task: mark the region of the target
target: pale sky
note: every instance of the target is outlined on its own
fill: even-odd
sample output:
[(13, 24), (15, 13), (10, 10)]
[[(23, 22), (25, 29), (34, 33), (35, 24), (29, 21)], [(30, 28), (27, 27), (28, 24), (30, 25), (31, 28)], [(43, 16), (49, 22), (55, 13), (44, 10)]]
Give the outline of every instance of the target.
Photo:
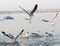
[(0, 0), (0, 10), (17, 10), (21, 9), (17, 6), (19, 5), (25, 8), (25, 9), (29, 9), (28, 10), (33, 8), (35, 4), (38, 4), (38, 9), (60, 9), (60, 0)]

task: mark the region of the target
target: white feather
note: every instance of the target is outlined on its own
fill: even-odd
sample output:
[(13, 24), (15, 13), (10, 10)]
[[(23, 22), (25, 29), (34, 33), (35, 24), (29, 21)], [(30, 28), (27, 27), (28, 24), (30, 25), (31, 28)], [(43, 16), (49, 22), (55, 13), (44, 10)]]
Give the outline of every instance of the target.
[(4, 20), (4, 18), (2, 17), (0, 17), (0, 21)]

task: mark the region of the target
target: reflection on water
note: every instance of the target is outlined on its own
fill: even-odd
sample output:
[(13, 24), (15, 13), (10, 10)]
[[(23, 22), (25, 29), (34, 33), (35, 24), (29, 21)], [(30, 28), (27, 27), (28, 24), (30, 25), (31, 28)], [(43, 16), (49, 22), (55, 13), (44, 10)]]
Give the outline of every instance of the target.
[[(60, 38), (59, 40), (57, 36), (57, 38), (53, 37), (47, 37), (49, 38), (45, 37), (41, 38), (37, 37), (39, 38), (36, 37), (32, 38), (32, 37), (28, 39), (24, 38), (26, 39), (24, 39), (20, 37), (16, 40), (19, 41), (14, 43), (10, 41), (13, 41), (11, 40), (10, 39), (6, 37), (5, 40), (1, 35), (0, 37), (0, 46), (3, 46), (1, 45), (6, 46), (59, 46), (60, 44)], [(8, 40), (8, 41), (7, 42), (7, 40)], [(9, 44), (9, 42), (10, 42), (10, 43)]]

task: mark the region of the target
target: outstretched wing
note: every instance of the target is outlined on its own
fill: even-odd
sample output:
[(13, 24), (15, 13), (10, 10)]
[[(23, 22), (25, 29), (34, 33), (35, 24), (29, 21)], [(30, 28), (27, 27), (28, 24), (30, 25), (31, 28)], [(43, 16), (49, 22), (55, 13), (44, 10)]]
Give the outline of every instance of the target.
[(48, 22), (50, 21), (44, 19), (41, 21)]
[(4, 16), (6, 17), (2, 17), (7, 20), (9, 19), (13, 19), (15, 18), (8, 16)]
[(24, 29), (22, 29), (22, 31), (16, 36), (15, 41), (19, 36), (20, 35), (23, 33)]
[(53, 19), (53, 20), (58, 16), (58, 12), (57, 12)]
[(29, 15), (29, 13), (23, 8), (19, 5), (19, 7)]
[(14, 39), (14, 36), (10, 34), (6, 34), (6, 32), (2, 31), (2, 34), (10, 38), (10, 39)]
[(31, 17), (33, 14), (37, 9), (38, 5), (36, 4), (30, 14)]
[(58, 11), (56, 14), (52, 19), (53, 21), (58, 15)]

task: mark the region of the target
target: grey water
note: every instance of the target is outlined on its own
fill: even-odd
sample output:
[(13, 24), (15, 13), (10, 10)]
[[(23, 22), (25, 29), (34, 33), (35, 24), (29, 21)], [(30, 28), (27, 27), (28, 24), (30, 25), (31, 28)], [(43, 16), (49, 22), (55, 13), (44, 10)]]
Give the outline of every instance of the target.
[[(5, 36), (3, 37), (3, 36), (0, 36), (0, 46), (4, 45), (3, 46), (9, 46), (10, 45), (10, 46), (13, 46), (14, 45), (14, 46), (60, 46), (60, 38), (58, 36), (55, 35), (55, 36), (52, 37), (42, 37), (41, 39), (40, 37), (32, 37), (28, 39), (27, 38), (24, 38), (24, 39), (20, 37), (17, 40), (19, 44), (18, 45), (16, 45), (17, 43), (14, 44), (11, 39), (9, 39), (8, 37), (5, 37)], [(8, 44), (6, 44), (7, 42)], [(3, 42), (1, 43), (1, 42)], [(10, 43), (9, 42), (10, 42)], [(12, 44), (11, 43), (12, 43)]]
[[(50, 23), (46, 23), (41, 20), (44, 19), (48, 19), (48, 20), (54, 17), (56, 13), (52, 12), (54, 13), (37, 13), (33, 14), (35, 15), (32, 19), (32, 23), (29, 23), (29, 21), (27, 21), (26, 22), (25, 17), (29, 16), (26, 14), (10, 14), (4, 15), (6, 14), (0, 14), (0, 17), (4, 16), (8, 16), (8, 15), (13, 17), (16, 19), (12, 20), (8, 20), (0, 21), (0, 42), (7, 42), (8, 43), (12, 41), (12, 40), (2, 34), (1, 31), (6, 31), (4, 32), (10, 33), (14, 36), (16, 37), (19, 33), (19, 31), (20, 33), (23, 28), (24, 30), (23, 34), (27, 33), (25, 32), (31, 32), (29, 33), (33, 32), (36, 33), (37, 31), (38, 34), (42, 34), (45, 35), (45, 32), (49, 32), (54, 31), (53, 33), (54, 35), (53, 39), (52, 37), (46, 38), (47, 37), (40, 38), (36, 38), (22, 39), (20, 36), (17, 40), (20, 44), (20, 46), (59, 46), (60, 44), (60, 38), (59, 40), (60, 36), (60, 27), (59, 29), (60, 25), (59, 27), (60, 22), (60, 18), (59, 14), (58, 16), (55, 20), (55, 25), (51, 26), (53, 25), (50, 25)], [(41, 32), (38, 32), (39, 30)], [(1, 37), (1, 35), (2, 35), (2, 36)]]

